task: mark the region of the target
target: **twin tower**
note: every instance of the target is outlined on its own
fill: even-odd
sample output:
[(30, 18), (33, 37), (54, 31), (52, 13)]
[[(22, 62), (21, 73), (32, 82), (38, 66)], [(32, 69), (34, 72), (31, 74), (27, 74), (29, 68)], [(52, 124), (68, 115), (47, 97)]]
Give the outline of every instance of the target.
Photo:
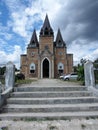
[(67, 54), (67, 50), (65, 42), (64, 42), (59, 28), (56, 36), (56, 40), (54, 42), (54, 35), (53, 28), (52, 30), (47, 14), (43, 25), (40, 31), (39, 38), (39, 42), (37, 38), (36, 32), (34, 29), (34, 31), (29, 44), (28, 45), (27, 50), (27, 54), (25, 54), (21, 55), (21, 71), (25, 76), (27, 78), (57, 78), (62, 74), (67, 74), (71, 72), (72, 72), (73, 62), (73, 54)]

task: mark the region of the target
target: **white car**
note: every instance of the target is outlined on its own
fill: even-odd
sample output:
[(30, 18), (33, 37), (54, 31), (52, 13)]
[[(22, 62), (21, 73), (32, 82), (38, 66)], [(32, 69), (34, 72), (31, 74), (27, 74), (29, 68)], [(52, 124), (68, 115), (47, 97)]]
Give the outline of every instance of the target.
[(63, 79), (64, 79), (65, 74), (62, 75), (58, 78)]
[(66, 80), (77, 80), (78, 76), (76, 73), (70, 73), (72, 74), (65, 75), (63, 79)]

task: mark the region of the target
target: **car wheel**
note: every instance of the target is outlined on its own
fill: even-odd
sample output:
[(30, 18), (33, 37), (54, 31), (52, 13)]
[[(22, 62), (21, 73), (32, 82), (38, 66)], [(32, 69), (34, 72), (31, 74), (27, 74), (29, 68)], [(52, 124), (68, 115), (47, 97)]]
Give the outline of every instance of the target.
[(70, 78), (66, 78), (67, 82), (69, 79)]

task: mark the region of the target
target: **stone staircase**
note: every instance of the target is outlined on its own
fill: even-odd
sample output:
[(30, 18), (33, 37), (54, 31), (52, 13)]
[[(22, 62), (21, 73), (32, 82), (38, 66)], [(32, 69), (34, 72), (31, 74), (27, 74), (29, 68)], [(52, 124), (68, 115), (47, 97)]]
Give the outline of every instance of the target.
[[(3, 120), (19, 120), (35, 120), (58, 119), (68, 119), (73, 118), (92, 117), (98, 117), (98, 98), (92, 95), (92, 93), (87, 91), (85, 86), (66, 86), (63, 82), (63, 85), (59, 84), (52, 84), (52, 86), (48, 84), (47, 86), (43, 85), (35, 86), (33, 84), (30, 86), (25, 86), (17, 87), (15, 88), (13, 93), (11, 93), (10, 98), (7, 99), (7, 105), (4, 106), (3, 109), (2, 113), (0, 115), (0, 119)], [(62, 82), (64, 81), (59, 81)]]

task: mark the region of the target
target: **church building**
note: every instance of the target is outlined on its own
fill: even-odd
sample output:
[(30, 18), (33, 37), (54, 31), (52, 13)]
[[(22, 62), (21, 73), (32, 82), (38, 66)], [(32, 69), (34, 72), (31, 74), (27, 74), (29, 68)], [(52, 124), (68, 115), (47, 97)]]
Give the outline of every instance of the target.
[(67, 54), (67, 49), (66, 44), (63, 39), (61, 33), (60, 29), (58, 29), (57, 35), (55, 41), (54, 38), (54, 33), (49, 21), (48, 16), (46, 15), (44, 23), (40, 31), (39, 37), (39, 41), (38, 41), (36, 33), (36, 30), (34, 30), (34, 31), (31, 38), (30, 42), (27, 47), (27, 54), (22, 54), (21, 57), (21, 73), (23, 73), (24, 74), (26, 78), (57, 78), (62, 74), (67, 74), (72, 72), (73, 64), (73, 54)]

